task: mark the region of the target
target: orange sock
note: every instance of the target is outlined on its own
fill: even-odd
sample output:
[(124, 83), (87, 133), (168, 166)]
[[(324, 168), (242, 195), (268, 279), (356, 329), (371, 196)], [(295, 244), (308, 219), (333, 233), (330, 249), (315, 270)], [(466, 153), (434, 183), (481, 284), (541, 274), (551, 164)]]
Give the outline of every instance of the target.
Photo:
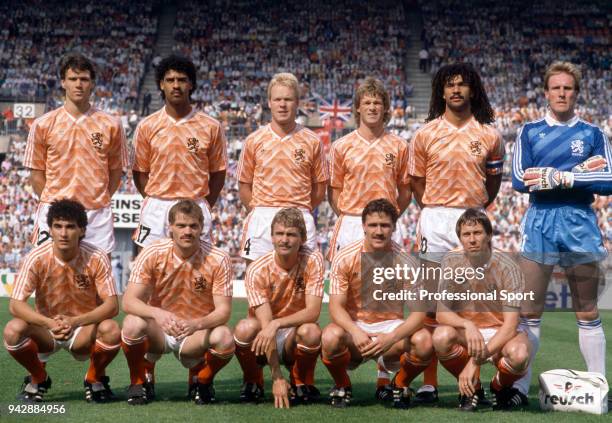
[(131, 384), (144, 384), (146, 380), (145, 374), (146, 370), (145, 365), (146, 361), (144, 357), (148, 349), (148, 343), (146, 337), (144, 337), (137, 339), (130, 339), (122, 335), (122, 348), (127, 360), (130, 373)]
[(243, 372), (243, 379), (244, 383), (253, 383), (263, 387), (264, 383), (263, 369), (257, 364), (256, 356), (251, 350), (251, 344), (240, 343), (236, 340), (235, 345), (236, 345), (235, 354)]
[(92, 345), (90, 356), (90, 364), (85, 379), (89, 383), (99, 382), (105, 375), (105, 369), (108, 365), (115, 357), (119, 351), (121, 345), (107, 345), (98, 340)]
[(515, 370), (507, 363), (506, 359), (502, 357), (497, 363), (497, 368), (498, 370), (491, 383), (492, 387), (496, 390), (500, 390), (504, 387), (511, 387), (515, 381), (519, 379), (524, 375), (525, 371), (520, 372)]
[(32, 383), (36, 384), (44, 382), (47, 377), (44, 364), (40, 360), (38, 357), (38, 346), (31, 338), (27, 338), (16, 346), (8, 346), (5, 341), (5, 346), (12, 357), (28, 371), (32, 379)]
[(408, 387), (414, 378), (426, 369), (430, 363), (422, 361), (417, 357), (404, 352), (400, 359), (400, 363), (401, 367), (395, 378), (395, 382), (396, 386), (401, 387)]
[(233, 355), (233, 350), (225, 353), (220, 353), (216, 351), (211, 348), (205, 354), (205, 360), (204, 365), (197, 375), (198, 379), (198, 383), (204, 384), (208, 384), (212, 383), (214, 377), (218, 371), (228, 364), (231, 359)]
[(347, 371), (347, 368), (350, 362), (350, 354), (347, 348), (343, 353), (331, 358), (327, 358), (323, 357), (322, 361), (327, 368), (329, 372), (334, 380), (334, 384), (338, 387), (350, 387), (351, 383), (350, 378)]
[(451, 374), (457, 378), (469, 360), (469, 357), (467, 353), (467, 349), (460, 344), (456, 344), (446, 356), (438, 355), (438, 358), (443, 367), (448, 370)]
[(189, 375), (188, 384), (190, 385), (197, 381), (197, 377), (199, 372), (204, 368), (204, 362), (202, 361), (193, 367), (189, 369)]
[(390, 384), (389, 372), (386, 371), (381, 365), (377, 363), (377, 369), (378, 373), (377, 380), (376, 384), (377, 388)]
[(298, 344), (297, 344), (294, 351), (295, 361), (291, 370), (291, 376), (295, 385), (314, 385), (314, 377), (315, 369), (320, 350), (320, 345), (313, 348)]
[(438, 362), (437, 357), (434, 356), (431, 361), (431, 362), (424, 371), (424, 385), (430, 385), (436, 387), (438, 386), (438, 379), (437, 370)]

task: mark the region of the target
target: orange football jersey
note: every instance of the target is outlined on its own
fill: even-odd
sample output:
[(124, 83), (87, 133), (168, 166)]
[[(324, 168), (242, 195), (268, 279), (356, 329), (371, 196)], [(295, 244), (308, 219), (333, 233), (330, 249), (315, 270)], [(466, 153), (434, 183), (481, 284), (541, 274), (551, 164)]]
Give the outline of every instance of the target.
[(489, 200), (485, 185), (486, 175), (499, 175), (502, 171), (505, 150), (501, 134), (490, 125), (482, 125), (473, 118), (461, 128), (456, 128), (441, 116), (418, 130), (410, 144), (410, 151), (408, 173), (417, 177), (425, 177), (426, 183), (422, 201), (425, 205), (468, 208), (473, 207), (482, 207)]
[(133, 167), (135, 171), (149, 173), (149, 178), (145, 190), (146, 195), (162, 199), (201, 199), (208, 195), (210, 174), (227, 169), (226, 141), (221, 124), (216, 120), (205, 114), (194, 109), (190, 114), (177, 121), (167, 114), (164, 107), (140, 122), (136, 129), (134, 137), (135, 160)]
[(117, 295), (109, 260), (105, 252), (85, 242), (80, 243), (79, 255), (66, 264), (53, 254), (53, 242), (46, 242), (32, 250), (26, 258), (18, 274), (12, 296), (15, 300), (26, 301), (35, 291), (35, 305), (38, 312), (48, 317), (53, 317), (59, 314), (70, 316), (77, 316), (92, 311), (108, 297)]
[(245, 183), (252, 184), (252, 196), (251, 207), (261, 206), (276, 207), (299, 207), (311, 210), (311, 198), (312, 184), (316, 183), (325, 182), (329, 179), (322, 143), (318, 136), (310, 130), (298, 125), (292, 133), (282, 138), (268, 124), (251, 134), (247, 139), (239, 161), (238, 170), (238, 181)]
[(172, 239), (162, 239), (143, 249), (136, 260), (129, 282), (150, 285), (152, 293), (148, 304), (173, 313), (183, 320), (192, 319), (205, 316), (215, 309), (213, 295), (232, 297), (232, 282), (231, 261), (228, 254), (206, 242), (201, 242), (201, 247), (194, 255), (184, 261), (174, 253), (173, 243)]
[(462, 251), (454, 251), (446, 255), (441, 264), (443, 278), (440, 280), (439, 292), (445, 290), (453, 294), (459, 294), (469, 292), (473, 294), (483, 294), (495, 292), (496, 300), (455, 301), (443, 302), (438, 307), (438, 313), (448, 310), (455, 311), (460, 317), (473, 321), (478, 328), (499, 327), (503, 324), (503, 311), (508, 311), (510, 307), (518, 312), (521, 306), (521, 300), (502, 298), (502, 291), (509, 293), (524, 293), (525, 285), (524, 276), (518, 265), (509, 254), (498, 250), (494, 250), (489, 263), (481, 270), (483, 277), (476, 276), (457, 284), (456, 277), (451, 279), (449, 270), (444, 273), (444, 269), (459, 269), (463, 273), (468, 268), (474, 268)]
[(363, 209), (370, 201), (381, 198), (387, 199), (397, 208), (398, 186), (407, 185), (411, 182), (407, 171), (408, 151), (408, 144), (404, 139), (386, 132), (379, 138), (370, 142), (365, 139), (355, 130), (332, 144), (330, 164), (331, 171), (330, 180), (331, 187), (341, 189), (341, 194), (338, 200), (338, 207), (342, 214), (355, 215), (360, 215)]
[(265, 303), (269, 303), (274, 318), (284, 317), (295, 313), (305, 308), (306, 304), (306, 294), (323, 298), (323, 287), (324, 265), (322, 253), (303, 247), (299, 253), (298, 262), (289, 272), (276, 264), (274, 250), (254, 261), (248, 268), (245, 281), (249, 306), (253, 308)]
[(80, 201), (86, 209), (93, 210), (109, 206), (111, 198), (108, 190), (109, 170), (128, 169), (128, 153), (125, 134), (118, 119), (93, 107), (76, 120), (63, 106), (36, 119), (30, 129), (23, 164), (27, 168), (45, 171), (46, 181), (40, 201), (47, 204), (63, 197)]

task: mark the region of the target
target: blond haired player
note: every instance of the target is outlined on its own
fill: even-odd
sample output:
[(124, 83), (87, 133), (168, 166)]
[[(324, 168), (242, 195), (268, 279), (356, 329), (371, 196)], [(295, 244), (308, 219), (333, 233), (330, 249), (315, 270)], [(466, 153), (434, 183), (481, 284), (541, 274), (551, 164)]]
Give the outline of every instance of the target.
[(378, 199), (367, 204), (362, 213), (362, 219), (365, 238), (351, 243), (337, 253), (332, 263), (329, 310), (332, 323), (324, 328), (322, 336), (322, 358), (334, 381), (334, 387), (330, 393), (331, 405), (337, 407), (347, 407), (352, 400), (352, 385), (347, 370), (355, 368), (365, 360), (375, 359), (384, 371), (399, 371), (393, 381), (393, 405), (398, 408), (408, 408), (411, 399), (410, 382), (428, 365), (433, 353), (430, 333), (422, 328), (426, 311), (413, 308), (408, 318), (404, 320), (404, 300), (397, 301), (376, 296), (377, 284), (372, 280), (365, 279), (368, 255), (384, 254), (411, 267), (418, 267), (417, 260), (405, 254), (400, 246), (391, 240), (398, 216), (396, 206), (385, 199)]
[[(257, 356), (267, 359), (272, 373), (275, 408), (285, 408), (290, 404), (307, 403), (317, 398), (320, 392), (314, 387), (314, 372), (320, 349), (321, 331), (317, 323), (320, 314), (323, 292), (324, 261), (321, 253), (310, 249), (304, 245), (307, 238), (306, 226), (301, 211), (295, 208), (285, 208), (277, 212), (271, 223), (271, 236), (274, 250), (256, 260), (249, 266), (245, 281), (249, 305), (249, 317), (239, 322), (235, 329), (236, 354), (244, 372), (244, 383), (240, 397), (242, 401), (257, 401), (263, 397), (263, 373), (257, 362)], [(290, 367), (290, 387), (281, 372), (280, 363)]]
[[(501, 183), (503, 162), (505, 151), (501, 135), (491, 124), (494, 120), (494, 114), (479, 76), (471, 64), (458, 63), (441, 67), (433, 78), (429, 115), (426, 125), (418, 130), (410, 144), (409, 171), (415, 198), (422, 209), (418, 225), (418, 237), (421, 256), (428, 266), (437, 267), (445, 253), (459, 246), (459, 241), (454, 229), (457, 219), (466, 208), (474, 207), (484, 209), (495, 200)], [(419, 389), (415, 401), (422, 403), (437, 402), (437, 375), (434, 361), (431, 368), (425, 371), (425, 385)], [(433, 316), (429, 314), (426, 324), (431, 327), (435, 326)]]
[[(115, 398), (104, 370), (120, 350), (120, 327), (112, 318), (118, 313), (119, 307), (109, 260), (104, 251), (82, 241), (87, 225), (87, 213), (79, 202), (64, 199), (53, 202), (49, 208), (47, 216), (52, 242), (45, 243), (33, 249), (26, 258), (19, 272), (9, 305), (9, 310), (14, 317), (4, 328), (4, 344), (11, 356), (28, 371), (29, 375), (25, 379), (21, 399), (27, 402), (40, 402), (51, 385), (51, 379), (47, 374), (45, 364), (52, 354), (63, 348), (69, 351), (79, 361), (90, 359), (90, 365), (84, 380), (86, 401), (106, 402)], [(35, 292), (35, 310), (28, 304), (26, 300)]]
[[(459, 295), (469, 293), (475, 295), (495, 293), (496, 299), (457, 300), (439, 301), (436, 317), (439, 323), (433, 334), (433, 343), (440, 363), (458, 379), (460, 394), (460, 410), (465, 411), (475, 411), (484, 394), (479, 378), (481, 365), (489, 361), (493, 362), (498, 370), (490, 384), (494, 409), (509, 409), (527, 404), (526, 398), (518, 389), (511, 387), (527, 370), (531, 347), (525, 331), (518, 331), (521, 301), (517, 300), (517, 294), (524, 294), (525, 280), (517, 263), (506, 254), (491, 247), (492, 227), (486, 214), (476, 209), (468, 209), (459, 218), (456, 224), (456, 232), (463, 249), (446, 254), (441, 265), (445, 275), (441, 280), (438, 292)], [(452, 273), (454, 277), (446, 277)]]
[(88, 227), (84, 240), (110, 254), (114, 248), (113, 216), (110, 205), (112, 195), (119, 187), (123, 170), (129, 166), (125, 135), (119, 120), (91, 106), (89, 100), (95, 85), (95, 68), (90, 60), (79, 54), (69, 54), (62, 59), (60, 66), (61, 85), (65, 92), (65, 101), (64, 105), (36, 119), (30, 129), (23, 164), (30, 169), (30, 181), (34, 191), (40, 199), (32, 241), (38, 246), (51, 238), (46, 218), (51, 202), (67, 197), (78, 201), (87, 209)]
[(168, 217), (171, 239), (163, 239), (143, 249), (135, 263), (123, 301), (123, 308), (127, 315), (123, 321), (122, 342), (130, 371), (131, 384), (128, 393), (128, 403), (132, 405), (145, 404), (154, 398), (154, 389), (146, 378), (147, 363), (154, 362), (166, 353), (173, 352), (181, 364), (197, 376), (197, 381), (190, 388), (190, 396), (197, 405), (215, 402), (213, 379), (216, 373), (228, 363), (235, 351), (231, 331), (226, 325), (231, 313), (231, 301), (232, 291), (230, 258), (225, 252), (200, 239), (204, 218), (200, 206), (192, 200), (182, 200), (170, 208)]
[[(394, 205), (400, 216), (411, 200), (410, 181), (407, 171), (408, 155), (408, 143), (403, 139), (385, 131), (384, 127), (390, 118), (390, 98), (381, 81), (373, 78), (367, 78), (356, 90), (353, 103), (353, 112), (358, 128), (332, 144), (330, 164), (331, 171), (328, 198), (333, 209), (338, 216), (330, 244), (328, 258), (331, 261), (337, 251), (352, 242), (363, 238), (361, 215), (363, 208), (373, 199), (384, 198)], [(401, 236), (398, 229), (393, 237), (396, 242), (401, 243)]]
[(306, 245), (312, 249), (317, 249), (314, 218), (311, 213), (324, 199), (326, 185), (329, 178), (321, 141), (315, 133), (295, 122), (299, 101), (299, 88), (297, 78), (289, 73), (275, 74), (268, 86), (268, 105), (271, 111), (272, 121), (248, 136), (238, 166), (239, 193), (241, 201), (249, 212), (244, 225), (241, 242), (241, 256), (249, 262), (271, 251), (273, 247), (270, 237), (270, 223), (277, 211), (284, 207), (296, 207), (302, 211), (306, 223), (307, 235)]
[(197, 202), (202, 209), (204, 217), (201, 239), (210, 241), (211, 221), (211, 211), (224, 184), (227, 162), (226, 142), (221, 123), (195, 108), (190, 104), (190, 95), (196, 87), (196, 70), (192, 61), (184, 57), (172, 55), (163, 59), (156, 69), (156, 80), (165, 103), (164, 107), (141, 121), (136, 129), (134, 137), (135, 159), (133, 166), (134, 181), (138, 190), (145, 199), (141, 213), (139, 227), (135, 236), (135, 243), (142, 248), (159, 239), (169, 237), (168, 210), (181, 199), (189, 199)]

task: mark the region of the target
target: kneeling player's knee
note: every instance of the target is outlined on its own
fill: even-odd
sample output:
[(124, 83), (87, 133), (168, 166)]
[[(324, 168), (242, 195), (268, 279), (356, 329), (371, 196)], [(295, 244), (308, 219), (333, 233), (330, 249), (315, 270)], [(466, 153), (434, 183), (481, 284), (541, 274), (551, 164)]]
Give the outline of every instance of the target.
[(105, 343), (114, 345), (120, 342), (121, 335), (121, 331), (119, 325), (116, 321), (109, 319), (103, 321), (98, 325), (97, 332), (97, 337), (101, 339)]
[(210, 346), (214, 349), (220, 352), (224, 352), (233, 351), (234, 347), (234, 339), (231, 330), (225, 325), (214, 328), (210, 336)]
[(5, 326), (3, 335), (5, 342), (9, 345), (15, 345), (21, 341), (26, 335), (28, 329), (28, 325), (25, 321), (16, 318), (9, 321)]
[(410, 340), (412, 347), (418, 357), (424, 359), (430, 357), (433, 351), (433, 346), (432, 337), (428, 330), (422, 329), (415, 333), (411, 336)]
[(509, 349), (507, 357), (513, 367), (517, 369), (521, 369), (526, 368), (530, 357), (529, 348), (525, 343), (514, 343)]
[(456, 343), (456, 330), (449, 326), (440, 326), (435, 329), (433, 334), (432, 339), (433, 346), (436, 352), (441, 353), (447, 352), (454, 343)]
[(318, 347), (321, 343), (321, 329), (317, 324), (313, 323), (308, 323), (302, 325), (297, 328), (297, 339), (298, 343), (302, 344), (309, 347)]
[(321, 341), (323, 350), (328, 353), (334, 353), (339, 351), (343, 346), (342, 340), (344, 333), (343, 329), (336, 325), (330, 323), (323, 331), (321, 337)]
[(147, 324), (146, 320), (134, 315), (127, 315), (123, 322), (122, 332), (123, 336), (134, 339), (142, 337), (146, 334)]
[(257, 320), (249, 318), (239, 321), (234, 330), (234, 337), (239, 341), (245, 343), (251, 343), (261, 328)]

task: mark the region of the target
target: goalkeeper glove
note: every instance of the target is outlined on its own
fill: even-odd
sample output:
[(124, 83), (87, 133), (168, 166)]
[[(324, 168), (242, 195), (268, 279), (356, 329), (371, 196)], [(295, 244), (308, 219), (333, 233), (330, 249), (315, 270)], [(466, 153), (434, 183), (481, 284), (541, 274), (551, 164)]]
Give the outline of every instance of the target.
[(551, 167), (535, 167), (526, 170), (523, 177), (525, 185), (529, 187), (530, 192), (546, 190), (550, 190), (558, 188), (564, 189), (571, 188), (574, 182), (574, 176), (572, 172), (564, 172)]
[(607, 166), (607, 162), (605, 158), (599, 154), (595, 156), (591, 157), (586, 160), (580, 164), (572, 168), (572, 173), (583, 173), (590, 172), (599, 171), (603, 169)]

